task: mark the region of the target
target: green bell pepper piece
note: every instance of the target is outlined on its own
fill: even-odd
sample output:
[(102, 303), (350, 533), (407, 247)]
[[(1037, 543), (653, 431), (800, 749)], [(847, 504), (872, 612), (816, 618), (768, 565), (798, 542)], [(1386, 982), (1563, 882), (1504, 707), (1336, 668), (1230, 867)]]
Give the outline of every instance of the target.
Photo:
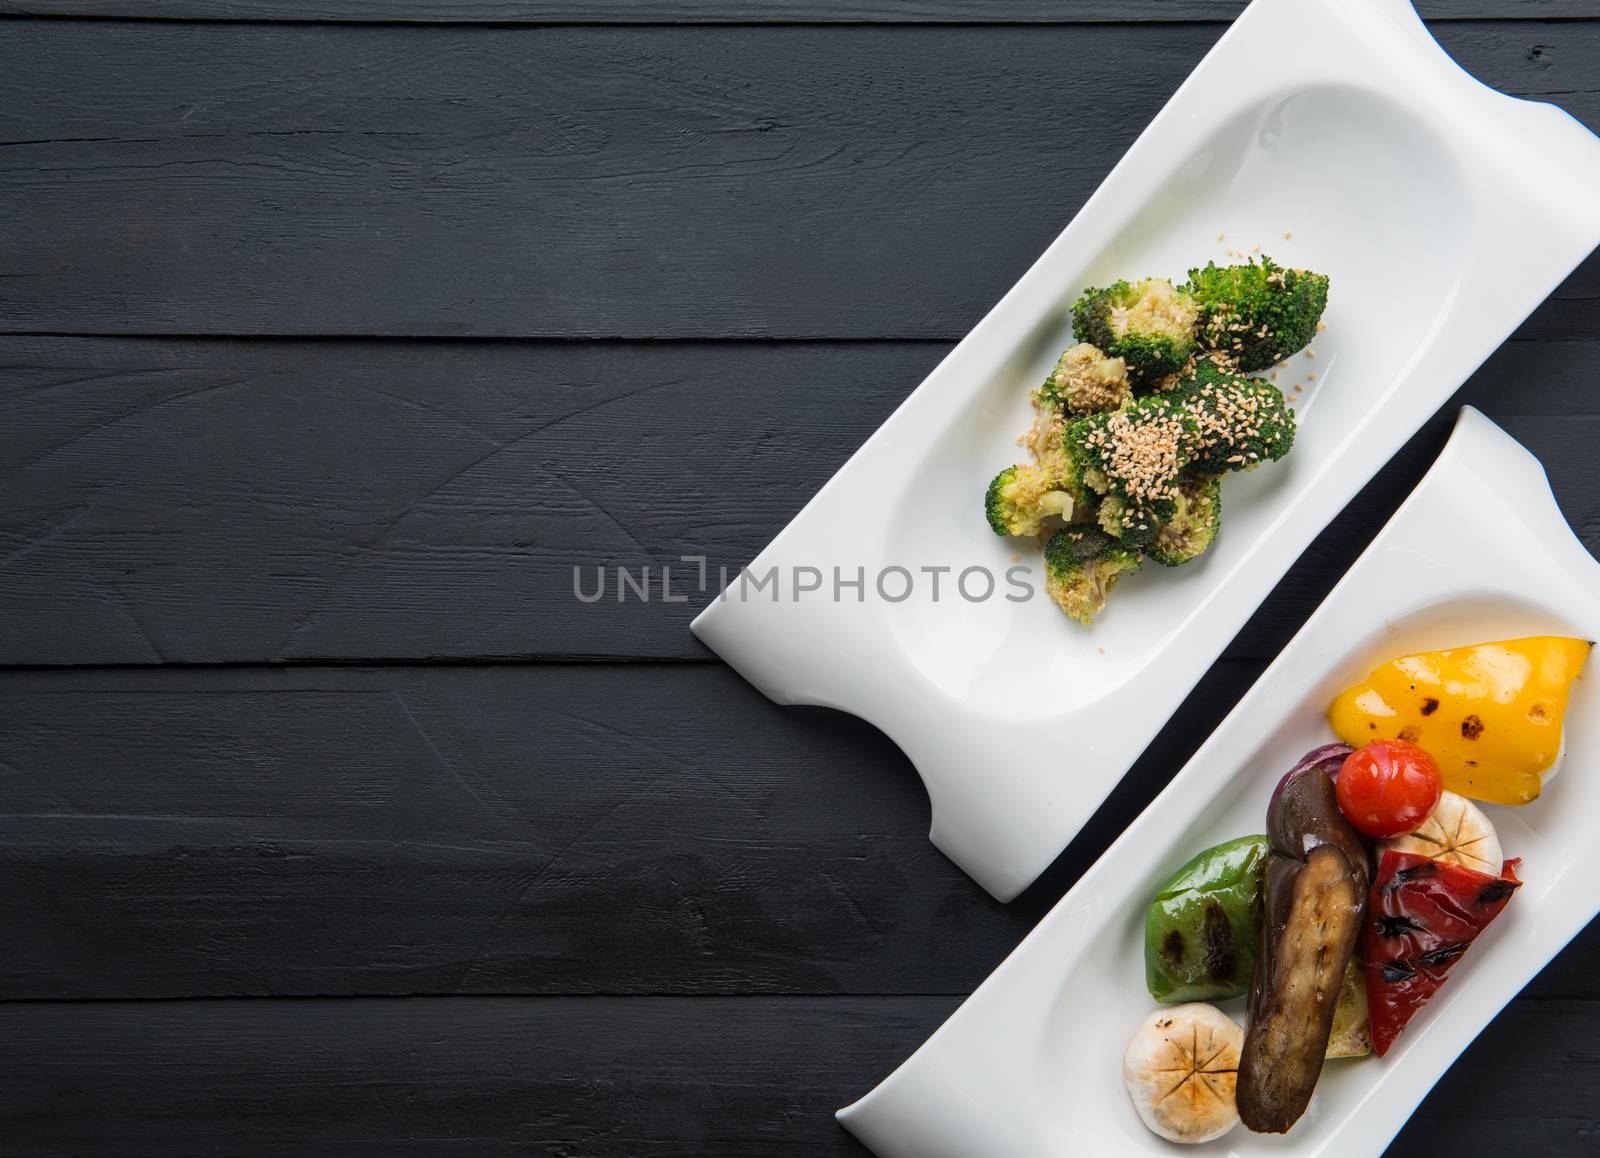
[(1249, 989), (1262, 923), (1262, 875), (1269, 848), (1265, 834), (1234, 839), (1201, 852), (1173, 875), (1157, 894), (1147, 914), (1145, 930), (1146, 979), (1149, 992), (1157, 1001), (1174, 1003), (1220, 1000), (1244, 995)]

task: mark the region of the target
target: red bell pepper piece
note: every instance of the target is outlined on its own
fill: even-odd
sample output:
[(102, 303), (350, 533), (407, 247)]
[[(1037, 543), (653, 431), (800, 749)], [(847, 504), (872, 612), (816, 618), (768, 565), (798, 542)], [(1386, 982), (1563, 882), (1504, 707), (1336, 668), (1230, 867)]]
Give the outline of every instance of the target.
[(1373, 1048), (1379, 1056), (1384, 1055), (1406, 1025), (1439, 988), (1471, 943), (1504, 907), (1520, 884), (1514, 873), (1518, 860), (1507, 860), (1499, 877), (1417, 854), (1389, 850), (1383, 853), (1371, 891), (1361, 947), (1366, 979)]

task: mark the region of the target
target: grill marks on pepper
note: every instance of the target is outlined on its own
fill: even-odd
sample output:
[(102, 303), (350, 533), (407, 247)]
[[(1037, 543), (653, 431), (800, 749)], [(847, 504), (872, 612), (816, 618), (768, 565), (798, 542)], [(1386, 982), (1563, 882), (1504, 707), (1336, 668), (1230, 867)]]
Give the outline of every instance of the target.
[(1450, 965), (1464, 954), (1470, 943), (1463, 941), (1450, 944), (1419, 954), (1412, 960), (1394, 958), (1380, 964), (1380, 972), (1383, 980), (1392, 985), (1415, 979), (1420, 969), (1439, 969)]
[(1181, 968), (1186, 954), (1186, 943), (1184, 937), (1178, 929), (1171, 929), (1161, 943), (1160, 950), (1162, 955), (1174, 969)]
[(1239, 948), (1230, 922), (1220, 904), (1214, 899), (1208, 899), (1205, 906), (1202, 930), (1205, 943), (1206, 967), (1211, 976), (1219, 982), (1226, 984), (1234, 982), (1239, 965)]
[(1461, 722), (1461, 735), (1467, 740), (1476, 740), (1483, 732), (1484, 726), (1480, 718), (1476, 715), (1469, 715)]
[(1381, 976), (1384, 981), (1392, 984), (1412, 979), (1416, 976), (1416, 969), (1408, 962), (1398, 957), (1382, 963), (1380, 967)]
[(1386, 916), (1377, 917), (1376, 925), (1379, 935), (1386, 938), (1398, 937), (1407, 932), (1422, 931), (1423, 927), (1411, 917), (1404, 915)]
[(1468, 947), (1469, 942), (1464, 941), (1446, 945), (1433, 950), (1420, 954), (1417, 958), (1418, 963), (1424, 967), (1435, 968), (1452, 963), (1464, 953)]
[(1397, 870), (1390, 881), (1384, 886), (1386, 891), (1393, 892), (1402, 887), (1406, 882), (1427, 879), (1438, 875), (1440, 870), (1437, 862), (1430, 860)]
[[(1234, 981), (1239, 971), (1240, 961), (1240, 947), (1232, 926), (1224, 909), (1215, 899), (1206, 899), (1203, 911), (1201, 930), (1205, 969), (1210, 976), (1219, 982), (1226, 984)], [(1171, 929), (1162, 940), (1158, 951), (1174, 970), (1184, 968), (1188, 950), (1187, 941), (1178, 929)]]
[(1515, 891), (1518, 886), (1516, 882), (1502, 878), (1493, 881), (1483, 887), (1474, 899), (1474, 904), (1482, 906), (1497, 903)]
[(1421, 714), (1424, 716), (1429, 716), (1435, 712), (1440, 706), (1440, 701), (1432, 697), (1428, 697), (1423, 699), (1421, 707)]

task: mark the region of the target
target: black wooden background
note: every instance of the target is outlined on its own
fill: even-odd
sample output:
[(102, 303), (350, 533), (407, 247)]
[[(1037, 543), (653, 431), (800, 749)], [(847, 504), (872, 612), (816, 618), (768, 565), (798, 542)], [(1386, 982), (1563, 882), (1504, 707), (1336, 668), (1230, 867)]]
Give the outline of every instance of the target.
[[(922, 1042), (1170, 776), (1330, 586), (1442, 445), (1449, 415), (1438, 416), (1301, 561), (1058, 865), (1015, 906), (996, 906), (926, 843), (927, 802), (903, 757), (871, 728), (830, 712), (775, 709), (691, 640), (688, 605), (575, 604), (573, 564), (748, 560), (1055, 236), (1242, 5), (1207, 0), (0, 0), (0, 947), (0, 1152), (9, 1155), (543, 1155), (549, 1158), (862, 1154), (830, 1117)], [(1600, 1151), (1600, 929), (1590, 928), (1472, 1046), (1393, 1147), (1396, 1154), (1576, 1154)], [(1542, 456), (1573, 525), (1600, 549), (1599, 258), (1582, 268), (1462, 392)], [(1600, 128), (1600, 6), (1592, 0), (1427, 0), (1441, 42), (1491, 86), (1555, 102)]]

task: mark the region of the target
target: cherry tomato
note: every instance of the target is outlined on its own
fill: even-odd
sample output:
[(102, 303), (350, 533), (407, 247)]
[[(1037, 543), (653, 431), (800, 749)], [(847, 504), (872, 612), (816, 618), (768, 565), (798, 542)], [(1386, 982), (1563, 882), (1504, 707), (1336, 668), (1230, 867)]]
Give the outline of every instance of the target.
[(1401, 740), (1381, 739), (1365, 745), (1346, 758), (1335, 781), (1339, 807), (1353, 827), (1372, 837), (1389, 838), (1412, 832), (1422, 824), (1437, 805), (1443, 792), (1442, 778), (1434, 758), (1417, 745)]

